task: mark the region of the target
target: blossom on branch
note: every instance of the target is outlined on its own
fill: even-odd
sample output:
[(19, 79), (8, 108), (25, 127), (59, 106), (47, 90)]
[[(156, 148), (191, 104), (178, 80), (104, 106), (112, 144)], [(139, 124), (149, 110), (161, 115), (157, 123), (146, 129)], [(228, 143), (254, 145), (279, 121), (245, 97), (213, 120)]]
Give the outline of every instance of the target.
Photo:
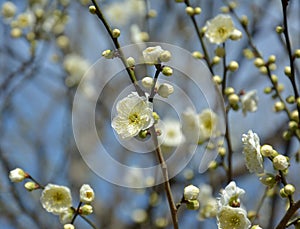
[(260, 145), (260, 140), (257, 134), (255, 132), (254, 134), (252, 130), (249, 130), (247, 134), (243, 134), (242, 139), (242, 141), (244, 145), (243, 153), (245, 157), (246, 166), (251, 173), (261, 173), (264, 171), (263, 164), (263, 158), (260, 151), (261, 146)]
[(231, 17), (228, 15), (223, 14), (219, 14), (214, 18), (206, 22), (206, 30), (205, 35), (211, 43), (219, 44), (225, 42), (228, 38), (233, 37), (235, 41), (236, 40), (241, 37), (241, 34), (235, 27)]
[(153, 109), (152, 103), (148, 102), (147, 98), (143, 96), (143, 97), (139, 96), (136, 92), (133, 92), (125, 98), (119, 101), (116, 107), (118, 115), (112, 120), (112, 126), (121, 138), (126, 139), (131, 138), (138, 135), (140, 131), (145, 130), (149, 128), (154, 124), (154, 120), (152, 115)]
[(54, 214), (60, 214), (63, 212), (68, 210), (72, 205), (72, 200), (71, 193), (68, 187), (56, 185), (54, 184), (48, 184), (43, 191), (40, 200), (42, 205), (45, 210)]

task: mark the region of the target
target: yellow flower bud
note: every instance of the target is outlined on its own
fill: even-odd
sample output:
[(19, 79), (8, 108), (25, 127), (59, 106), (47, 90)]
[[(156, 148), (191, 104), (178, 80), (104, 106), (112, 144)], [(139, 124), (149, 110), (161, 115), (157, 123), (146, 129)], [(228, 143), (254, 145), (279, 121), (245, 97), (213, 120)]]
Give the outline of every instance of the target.
[(92, 14), (96, 14), (96, 7), (94, 5), (90, 5), (92, 6), (89, 6), (89, 12)]
[(284, 30), (282, 26), (277, 26), (276, 28), (276, 32), (279, 34), (281, 34)]
[(263, 59), (261, 58), (256, 58), (254, 61), (254, 65), (257, 67), (261, 67), (265, 65), (265, 63)]
[(248, 25), (249, 21), (247, 16), (245, 15), (243, 15), (240, 19), (241, 24), (246, 27)]
[(286, 76), (290, 77), (291, 75), (291, 67), (289, 66), (287, 66), (284, 68), (284, 72)]
[(295, 187), (293, 185), (289, 184), (288, 184), (284, 186), (284, 192), (288, 195), (293, 195), (295, 191)]
[(214, 77), (213, 75), (213, 80), (217, 85), (218, 83), (218, 85), (222, 83), (222, 80), (220, 76), (219, 75), (215, 75)]
[(239, 64), (235, 61), (231, 61), (228, 66), (228, 70), (233, 71), (233, 72), (237, 70), (239, 68)]
[(159, 58), (161, 62), (166, 62), (170, 61), (171, 57), (171, 53), (169, 51), (165, 50), (160, 54)]
[(118, 38), (119, 37), (121, 33), (119, 29), (113, 29), (112, 34), (113, 38)]
[(232, 95), (229, 95), (228, 99), (231, 106), (235, 107), (238, 103), (239, 102), (239, 98), (238, 95), (234, 94), (230, 94)]
[(198, 51), (194, 51), (192, 54), (193, 57), (197, 59), (201, 59), (205, 56), (203, 54)]
[(196, 7), (194, 10), (194, 14), (200, 14), (202, 10), (200, 7)]
[(268, 59), (268, 61), (271, 65), (271, 63), (275, 63), (276, 59), (276, 56), (274, 55), (270, 55)]
[(226, 87), (228, 88), (225, 88), (224, 93), (226, 95), (230, 95), (235, 93), (235, 92), (234, 88), (230, 87)]
[(265, 144), (265, 146), (264, 144), (261, 148), (261, 154), (265, 157), (271, 157), (273, 152), (273, 147), (270, 145)]
[(167, 76), (171, 76), (173, 73), (173, 69), (170, 67), (165, 66), (164, 68), (163, 66), (162, 73), (163, 75)]
[(284, 103), (283, 103), (280, 101), (279, 101), (275, 103), (274, 106), (274, 111), (277, 112), (281, 111), (285, 109), (285, 107)]
[(294, 96), (291, 95), (287, 97), (286, 100), (287, 103), (292, 104), (296, 102), (294, 101), (296, 101)]
[(220, 57), (216, 56), (214, 56), (212, 60), (212, 64), (214, 64), (214, 65), (219, 63), (220, 61)]
[(217, 47), (215, 51), (216, 56), (221, 57), (221, 58), (225, 56), (225, 49), (221, 47)]
[(193, 16), (194, 15), (194, 11), (193, 7), (189, 6), (187, 6), (185, 10), (188, 15)]
[(24, 186), (28, 191), (32, 191), (39, 188), (39, 184), (38, 186), (35, 182), (29, 181), (30, 182), (26, 182), (24, 185)]
[(135, 66), (135, 59), (132, 57), (128, 57), (127, 60), (128, 67), (132, 67)]
[(300, 58), (300, 49), (296, 49), (294, 53), (295, 58)]

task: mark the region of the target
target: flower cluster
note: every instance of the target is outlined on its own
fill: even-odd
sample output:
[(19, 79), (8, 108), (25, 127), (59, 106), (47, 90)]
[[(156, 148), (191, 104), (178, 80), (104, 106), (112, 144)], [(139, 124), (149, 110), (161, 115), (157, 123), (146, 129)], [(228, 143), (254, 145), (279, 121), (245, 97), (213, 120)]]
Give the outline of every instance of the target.
[(19, 168), (10, 171), (9, 177), (12, 182), (20, 182), (27, 178), (33, 180), (24, 184), (25, 188), (29, 191), (37, 190), (38, 189), (42, 189), (40, 200), (42, 207), (48, 212), (59, 216), (60, 223), (64, 224), (64, 228), (74, 228), (73, 223), (77, 215), (88, 215), (93, 213), (93, 207), (90, 205), (94, 199), (95, 195), (93, 189), (87, 184), (82, 185), (79, 192), (80, 200), (80, 204), (77, 210), (72, 205), (72, 199), (71, 192), (69, 188), (65, 186), (54, 184), (47, 184), (45, 187), (36, 182), (30, 175)]

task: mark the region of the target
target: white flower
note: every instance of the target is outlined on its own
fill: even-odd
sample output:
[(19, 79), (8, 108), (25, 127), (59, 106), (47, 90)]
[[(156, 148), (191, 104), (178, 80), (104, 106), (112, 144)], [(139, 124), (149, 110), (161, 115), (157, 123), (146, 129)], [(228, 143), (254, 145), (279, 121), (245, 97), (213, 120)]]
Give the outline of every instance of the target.
[(243, 134), (242, 139), (242, 141), (244, 145), (243, 153), (245, 157), (246, 166), (251, 173), (255, 172), (256, 173), (261, 173), (264, 171), (263, 166), (263, 158), (260, 152), (260, 147), (261, 149), (259, 138), (257, 134), (252, 132), (252, 130), (249, 130), (247, 134)]
[(160, 47), (162, 46), (156, 46), (154, 47), (149, 47), (144, 50), (143, 53), (144, 60), (146, 64), (148, 64), (153, 65), (158, 63), (159, 62), (159, 58), (161, 54), (164, 50)]
[(84, 59), (80, 56), (76, 54), (70, 54), (66, 56), (63, 62), (63, 64), (64, 68), (69, 75), (68, 76), (66, 79), (66, 84), (69, 88), (70, 87), (77, 85), (80, 81), (83, 76), (89, 68), (90, 64)]
[(137, 93), (133, 92), (125, 98), (119, 101), (116, 107), (118, 115), (114, 118), (111, 125), (120, 136), (120, 137), (124, 139), (133, 137), (139, 134), (140, 131), (147, 129), (153, 125), (154, 121), (152, 116), (153, 108), (151, 103), (147, 101), (146, 97), (140, 97)]
[(14, 3), (12, 2), (8, 1), (4, 3), (3, 3), (1, 11), (2, 16), (5, 18), (10, 18), (14, 17), (15, 13), (16, 13), (16, 9), (17, 9)]
[(226, 189), (221, 190), (221, 196), (218, 200), (218, 205), (219, 209), (223, 207), (228, 205), (234, 207), (240, 206), (240, 199), (245, 193), (246, 192), (242, 189), (236, 186), (236, 182), (232, 181), (224, 188)]
[(243, 114), (246, 115), (248, 111), (249, 112), (255, 112), (257, 109), (258, 99), (257, 92), (256, 90), (252, 90), (248, 92), (245, 95), (241, 96), (242, 110)]
[(219, 134), (218, 131), (218, 117), (216, 113), (215, 113), (210, 109), (205, 109), (199, 114), (200, 126), (200, 132), (199, 141), (200, 143), (203, 142), (211, 137), (215, 137)]
[(282, 155), (276, 155), (278, 156), (274, 157), (273, 162), (273, 166), (274, 164), (275, 169), (280, 170), (284, 170), (288, 168), (289, 166), (289, 161), (287, 157)]
[(24, 179), (28, 177), (28, 174), (21, 169), (20, 168), (16, 168), (16, 169), (10, 171), (9, 176), (10, 180), (13, 182), (20, 182), (24, 180)]
[(190, 186), (186, 186), (184, 189), (184, 200), (188, 201), (193, 200), (197, 200), (198, 196), (200, 191), (199, 188), (193, 185), (188, 185)]
[(72, 224), (65, 224), (64, 227), (64, 229), (75, 229), (74, 225)]
[(225, 42), (233, 33), (235, 29), (234, 24), (231, 17), (229, 15), (219, 14), (214, 18), (208, 21), (207, 21), (206, 25), (207, 29), (205, 33), (205, 35), (209, 40), (212, 43), (219, 44)]
[(54, 214), (59, 214), (69, 209), (72, 205), (72, 200), (71, 193), (68, 187), (51, 184), (48, 184), (43, 191), (40, 200), (42, 205), (45, 210)]
[(250, 228), (251, 224), (250, 220), (247, 218), (247, 214), (245, 210), (241, 208), (235, 208), (228, 206), (223, 206), (220, 210), (217, 215), (218, 227), (220, 229), (246, 229)]
[(182, 119), (182, 132), (185, 137), (185, 140), (190, 143), (194, 143), (194, 144), (198, 143), (199, 138), (200, 126), (200, 121), (198, 116), (195, 111), (191, 108), (188, 108), (187, 110), (183, 112), (181, 117)]
[(174, 90), (174, 89), (172, 85), (166, 83), (162, 83), (164, 84), (159, 85), (157, 92), (161, 97), (166, 98), (175, 91)]
[(80, 189), (80, 201), (87, 204), (91, 203), (94, 199), (95, 196), (94, 193), (93, 189), (88, 184), (84, 184)]
[(177, 120), (171, 119), (167, 119), (160, 122), (158, 124), (158, 128), (161, 129), (162, 133), (158, 138), (159, 141), (162, 142), (163, 145), (171, 147), (175, 147), (179, 145), (184, 141), (184, 137), (181, 131), (181, 126), (179, 121)]
[(72, 208), (68, 208), (68, 209), (64, 211), (59, 214), (59, 220), (61, 224), (66, 224), (71, 222), (73, 218), (74, 214), (74, 210)]

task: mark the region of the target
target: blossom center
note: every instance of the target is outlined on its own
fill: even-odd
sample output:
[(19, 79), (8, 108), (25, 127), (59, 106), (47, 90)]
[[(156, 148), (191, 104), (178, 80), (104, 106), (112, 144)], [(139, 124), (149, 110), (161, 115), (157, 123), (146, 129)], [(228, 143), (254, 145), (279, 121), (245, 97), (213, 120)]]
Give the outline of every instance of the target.
[(239, 217), (235, 216), (234, 216), (230, 218), (230, 226), (238, 226), (240, 224), (240, 220)]
[(57, 193), (59, 192), (55, 193), (53, 197), (54, 201), (61, 202), (63, 199), (63, 194), (61, 193)]
[(227, 31), (225, 27), (219, 27), (218, 30), (219, 35), (223, 38), (227, 35)]
[(130, 114), (128, 118), (129, 119), (129, 123), (132, 124), (138, 124), (140, 121), (140, 115), (139, 114), (135, 112), (135, 113)]

